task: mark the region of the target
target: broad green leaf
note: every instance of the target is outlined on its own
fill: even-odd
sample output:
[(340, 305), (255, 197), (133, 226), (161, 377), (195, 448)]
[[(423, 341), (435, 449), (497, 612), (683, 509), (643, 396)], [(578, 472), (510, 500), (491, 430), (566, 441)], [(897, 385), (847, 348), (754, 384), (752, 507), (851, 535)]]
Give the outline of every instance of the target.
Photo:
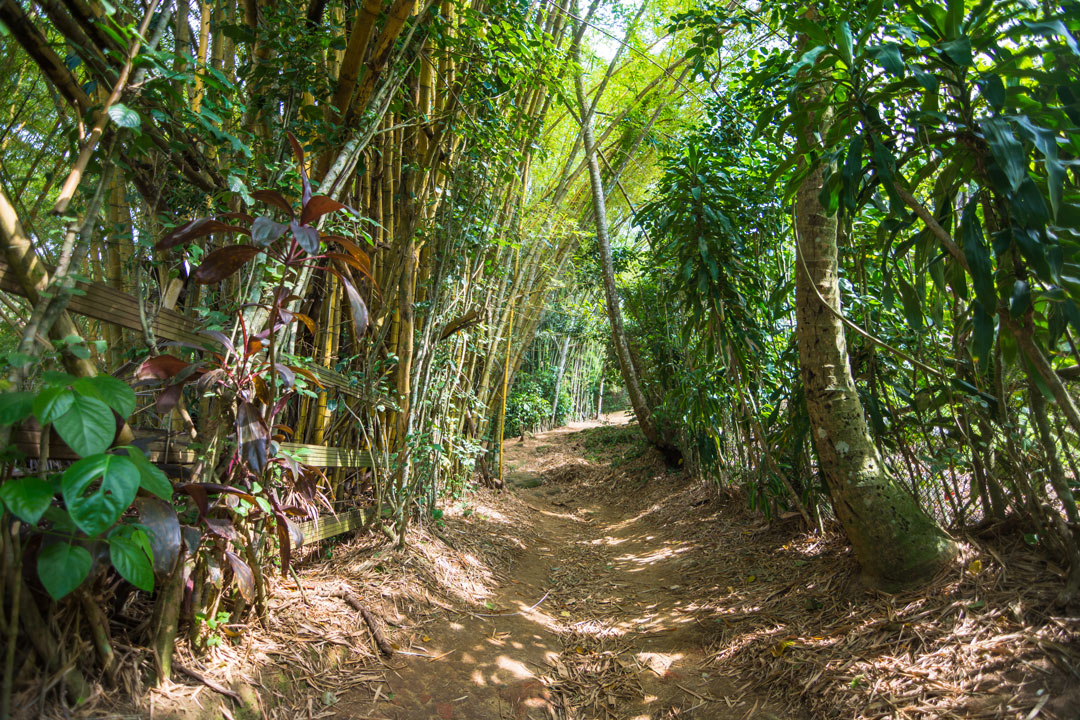
[(61, 483), (62, 494), (68, 511), (76, 525), (90, 536), (96, 536), (114, 525), (121, 515), (133, 502), (139, 486), (139, 471), (129, 458), (116, 455), (97, 454), (78, 461), (64, 472)]
[(1022, 280), (1015, 280), (1013, 290), (1009, 302), (1009, 308), (1011, 316), (1015, 319), (1022, 317), (1030, 307), (1031, 303), (1031, 290), (1029, 284)]
[(173, 487), (167, 476), (162, 470), (151, 463), (146, 456), (139, 448), (132, 446), (127, 446), (128, 457), (138, 470), (140, 477), (140, 487), (167, 501), (171, 500), (173, 493)]
[(79, 455), (84, 457), (104, 452), (112, 443), (116, 430), (116, 426), (112, 410), (102, 401), (96, 398), (76, 394), (68, 411), (54, 421), (54, 426), (60, 436), (69, 447)]
[(136, 397), (134, 392), (128, 384), (110, 375), (96, 375), (98, 376), (80, 378), (73, 383), (73, 389), (80, 393), (100, 400), (118, 413), (121, 417), (126, 418), (136, 409)]
[(0, 425), (11, 425), (21, 421), (32, 413), (34, 395), (30, 392), (20, 391), (22, 392), (7, 392), (0, 394)]
[(56, 600), (60, 600), (79, 586), (87, 577), (92, 566), (92, 558), (87, 549), (81, 546), (67, 543), (56, 543), (45, 548), (38, 554), (37, 570), (40, 581), (50, 595)]
[(139, 589), (149, 592), (154, 589), (154, 573), (150, 556), (152, 552), (146, 533), (140, 529), (125, 525), (109, 537), (110, 558), (113, 565), (123, 578)]
[(989, 308), (988, 315), (996, 306), (996, 296), (993, 272), (989, 251), (985, 242), (981, 224), (977, 214), (978, 198), (973, 198), (964, 209), (961, 222), (961, 232), (964, 254), (970, 269), (976, 297), (984, 309)]
[(895, 43), (889, 42), (879, 46), (868, 48), (868, 52), (873, 56), (878, 65), (891, 75), (897, 78), (903, 78), (905, 74), (906, 68), (900, 53), (900, 47)]
[(972, 51), (970, 39), (965, 36), (941, 43), (940, 47), (942, 52), (946, 57), (957, 65), (966, 67), (973, 65)]
[(982, 305), (976, 300), (972, 303), (973, 319), (973, 335), (970, 352), (975, 361), (986, 368), (990, 360), (990, 355), (994, 342), (995, 321), (993, 317), (984, 311)]
[(119, 126), (124, 128), (135, 129), (139, 128), (141, 122), (139, 114), (134, 110), (120, 103), (116, 103), (109, 107), (108, 112), (110, 119)]
[(35, 397), (33, 403), (33, 411), (38, 420), (42, 425), (51, 424), (71, 408), (74, 398), (74, 393), (66, 387), (53, 387), (43, 388)]
[(54, 496), (54, 491), (51, 485), (38, 477), (29, 476), (9, 480), (0, 487), (0, 498), (11, 512), (30, 525), (36, 525), (45, 511), (50, 505)]
[(835, 32), (837, 45), (840, 51), (842, 59), (850, 69), (853, 65), (853, 46), (852, 33), (849, 22), (844, 19), (837, 27)]
[(1008, 180), (1010, 187), (1010, 192), (1015, 192), (1026, 175), (1026, 154), (1021, 145), (1016, 139), (1008, 122), (1002, 118), (986, 118), (981, 123), (981, 127), (994, 158)]

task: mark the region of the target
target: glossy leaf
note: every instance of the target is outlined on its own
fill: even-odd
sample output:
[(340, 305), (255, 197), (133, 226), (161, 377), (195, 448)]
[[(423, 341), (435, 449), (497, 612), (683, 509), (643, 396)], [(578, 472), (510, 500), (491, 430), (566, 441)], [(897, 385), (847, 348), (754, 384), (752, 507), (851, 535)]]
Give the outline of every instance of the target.
[(237, 437), (242, 457), (246, 460), (253, 471), (258, 474), (265, 470), (270, 436), (269, 430), (259, 412), (253, 404), (248, 402), (241, 402), (237, 411), (236, 422)]
[(79, 395), (75, 395), (68, 411), (54, 421), (53, 426), (63, 441), (77, 454), (84, 457), (104, 452), (111, 445), (116, 433), (116, 424), (112, 410), (103, 402), (96, 398)]
[(134, 500), (139, 484), (139, 471), (129, 458), (117, 455), (96, 454), (76, 462), (65, 471), (61, 480), (61, 489), (65, 504), (72, 519), (78, 527), (90, 536), (97, 536), (111, 527)]
[(203, 217), (191, 221), (176, 228), (158, 241), (154, 248), (161, 250), (166, 250), (187, 242), (215, 233), (224, 232), (233, 232), (248, 235), (249, 231), (244, 227), (228, 224), (211, 218)]
[(301, 176), (303, 190), (301, 204), (306, 207), (312, 196), (312, 191), (306, 168), (304, 150), (296, 138), (292, 133), (287, 131), (286, 134), (298, 165), (298, 170)]
[(51, 485), (38, 477), (30, 476), (8, 479), (0, 488), (0, 498), (9, 511), (31, 526), (36, 525), (46, 510), (51, 505), (54, 495), (54, 490)]
[(110, 559), (114, 567), (123, 578), (136, 587), (150, 593), (154, 586), (154, 571), (151, 558), (152, 551), (150, 542), (144, 530), (125, 525), (112, 534), (109, 539)]
[(8, 392), (0, 393), (0, 425), (11, 425), (21, 421), (30, 415), (33, 411), (34, 395), (29, 392), (22, 391), (18, 392)]
[(288, 225), (276, 222), (264, 216), (259, 216), (254, 221), (252, 225), (251, 232), (252, 241), (259, 246), (267, 246), (282, 237), (289, 227)]
[(82, 394), (97, 398), (103, 402), (124, 418), (128, 417), (134, 412), (136, 405), (136, 397), (134, 392), (128, 384), (110, 375), (101, 374), (93, 377), (86, 377), (80, 378), (73, 383), (73, 389)]
[(321, 246), (319, 233), (315, 228), (299, 224), (295, 221), (291, 221), (290, 227), (296, 240), (305, 251), (309, 254), (318, 254)]
[(353, 285), (346, 278), (342, 277), (342, 283), (349, 301), (350, 309), (355, 333), (357, 338), (361, 337), (365, 332), (369, 323), (369, 312), (366, 304)]
[(172, 500), (173, 488), (166, 474), (159, 468), (151, 463), (141, 449), (128, 445), (125, 449), (128, 457), (138, 470), (140, 479), (140, 487), (145, 490), (167, 501)]
[(993, 273), (989, 251), (985, 242), (981, 224), (977, 214), (978, 199), (974, 199), (968, 203), (963, 213), (961, 223), (962, 249), (971, 271), (973, 285), (980, 304), (991, 313), (996, 306), (996, 294)]
[(190, 366), (189, 363), (169, 354), (162, 354), (145, 360), (137, 369), (135, 375), (138, 380), (154, 379), (163, 380), (171, 379)]
[(156, 497), (138, 497), (135, 502), (140, 522), (148, 531), (154, 569), (160, 577), (167, 575), (172, 569), (179, 554), (181, 539), (180, 525), (175, 511), (170, 504)]
[(33, 412), (35, 416), (42, 425), (50, 424), (69, 410), (73, 402), (74, 394), (71, 390), (65, 387), (53, 387), (45, 388), (38, 392), (33, 401)]
[(301, 213), (300, 224), (307, 225), (319, 219), (322, 215), (340, 210), (346, 210), (351, 213), (356, 214), (354, 210), (343, 204), (327, 196), (321, 195), (317, 195), (312, 197), (305, 203)]
[(108, 108), (107, 113), (110, 119), (118, 126), (129, 129), (139, 129), (141, 122), (139, 114), (131, 108), (121, 103), (115, 103)]
[(225, 555), (228, 560), (233, 572), (234, 579), (244, 599), (249, 603), (254, 602), (256, 597), (254, 575), (250, 567), (238, 556), (230, 551), (226, 550)]
[(285, 212), (292, 218), (294, 213), (291, 203), (280, 193), (275, 190), (265, 189), (252, 192), (252, 197), (281, 210)]
[(37, 571), (39, 579), (46, 590), (55, 600), (60, 600), (78, 587), (88, 576), (93, 563), (90, 553), (83, 546), (61, 542), (57, 542), (42, 549), (38, 556)]
[(195, 281), (204, 284), (216, 283), (230, 276), (258, 254), (261, 250), (257, 247), (249, 245), (233, 245), (218, 249), (206, 256), (192, 276)]

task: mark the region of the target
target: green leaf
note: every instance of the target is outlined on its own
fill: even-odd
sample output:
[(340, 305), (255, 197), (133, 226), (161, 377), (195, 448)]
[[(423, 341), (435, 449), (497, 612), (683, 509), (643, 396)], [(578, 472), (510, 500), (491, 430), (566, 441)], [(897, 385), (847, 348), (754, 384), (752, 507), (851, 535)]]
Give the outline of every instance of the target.
[(28, 476), (7, 481), (0, 489), (0, 498), (11, 512), (30, 525), (36, 525), (45, 511), (50, 505), (54, 496), (54, 491), (51, 485), (38, 477)]
[(990, 314), (996, 306), (996, 296), (993, 272), (989, 251), (986, 245), (980, 221), (977, 214), (978, 199), (974, 197), (965, 208), (961, 222), (961, 232), (964, 254), (970, 268), (976, 297), (983, 308)]
[(140, 487), (167, 501), (171, 500), (173, 493), (173, 487), (166, 474), (160, 469), (151, 463), (146, 456), (139, 448), (132, 446), (125, 446), (128, 457), (137, 468), (140, 476)]
[(917, 332), (923, 331), (924, 326), (923, 313), (918, 295), (913, 287), (901, 274), (897, 274), (898, 287), (902, 301), (904, 314), (910, 328)]
[[(116, 455), (97, 454), (78, 461), (64, 472), (61, 483), (62, 494), (68, 511), (76, 525), (90, 536), (98, 535), (114, 525), (121, 515), (131, 504), (139, 486), (139, 471), (129, 458)], [(100, 480), (96, 488), (91, 488)]]
[(116, 427), (112, 410), (103, 402), (97, 398), (80, 395), (74, 395), (70, 409), (66, 413), (55, 420), (54, 426), (60, 436), (69, 447), (79, 455), (84, 457), (104, 452), (111, 444), (115, 435)]
[(136, 587), (150, 593), (154, 586), (154, 576), (151, 557), (152, 553), (148, 538), (143, 530), (130, 526), (122, 526), (109, 537), (110, 558), (113, 565), (122, 577)]
[(141, 122), (139, 114), (134, 110), (120, 103), (116, 103), (109, 107), (108, 112), (110, 119), (119, 126), (124, 128), (135, 129), (139, 128)]
[(971, 43), (969, 38), (965, 36), (945, 42), (940, 45), (941, 52), (951, 61), (960, 66), (971, 66), (973, 63)]
[(74, 393), (65, 387), (46, 387), (35, 396), (33, 403), (33, 413), (42, 425), (51, 424), (71, 408), (74, 398)]
[(87, 577), (92, 566), (92, 558), (87, 549), (81, 546), (65, 543), (56, 543), (45, 548), (38, 555), (37, 568), (38, 576), (43, 586), (54, 599), (60, 600), (80, 585)]
[(853, 46), (852, 33), (849, 22), (845, 20), (838, 25), (836, 32), (836, 42), (841, 54), (842, 59), (850, 69), (853, 65)]
[(897, 78), (904, 78), (906, 68), (900, 53), (898, 44), (890, 42), (882, 45), (868, 48), (868, 52), (874, 57), (876, 63), (891, 75)]
[(73, 389), (80, 393), (100, 400), (114, 410), (122, 417), (127, 418), (136, 408), (136, 397), (134, 392), (128, 384), (110, 375), (96, 375), (98, 376), (80, 378), (73, 383)]
[(1022, 280), (1015, 280), (1013, 290), (1009, 302), (1010, 315), (1015, 319), (1020, 317), (1031, 307), (1031, 292), (1029, 284)]
[(981, 123), (981, 127), (994, 158), (1010, 183), (1010, 192), (1015, 192), (1026, 175), (1026, 156), (1021, 145), (1016, 139), (1008, 122), (1002, 118), (986, 118)]
[(1006, 94), (1005, 87), (1000, 77), (996, 74), (986, 74), (977, 83), (982, 94), (990, 105), (995, 111), (999, 112), (1003, 109), (1006, 98)]
[(11, 425), (21, 421), (31, 414), (33, 407), (33, 392), (7, 392), (0, 395), (0, 425)]
[(973, 313), (973, 335), (970, 352), (975, 361), (985, 368), (990, 360), (990, 354), (993, 346), (995, 325), (994, 318), (983, 310), (983, 306), (976, 300), (972, 303)]

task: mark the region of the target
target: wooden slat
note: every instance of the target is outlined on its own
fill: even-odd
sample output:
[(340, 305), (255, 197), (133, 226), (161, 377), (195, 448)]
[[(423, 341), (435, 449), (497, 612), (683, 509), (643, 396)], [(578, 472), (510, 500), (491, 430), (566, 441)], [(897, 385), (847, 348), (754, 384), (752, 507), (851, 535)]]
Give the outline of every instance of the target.
[[(80, 282), (75, 286), (80, 293), (72, 297), (68, 306), (69, 311), (93, 319), (114, 324), (138, 332), (142, 332), (137, 299), (104, 283), (92, 282)], [(152, 325), (156, 337), (161, 340), (185, 342), (201, 345), (207, 341), (206, 337), (199, 334), (198, 323), (177, 311), (162, 308), (154, 317)], [(327, 368), (312, 366), (310, 370), (322, 384), (358, 397), (358, 389), (343, 375)], [(25, 297), (25, 292), (4, 260), (0, 258), (0, 290)]]
[(342, 534), (350, 530), (359, 528), (365, 525), (367, 516), (372, 510), (360, 508), (334, 515), (329, 514), (321, 515), (316, 521), (306, 521), (297, 524), (303, 536), (305, 545)]
[[(76, 286), (77, 293), (71, 298), (67, 310), (94, 319), (115, 324), (141, 333), (142, 325), (139, 316), (138, 301), (133, 297), (102, 283), (90, 282), (79, 282)], [(182, 314), (168, 309), (162, 309), (155, 315), (152, 326), (155, 333), (161, 339), (200, 343), (207, 339), (197, 334), (197, 325)], [(25, 292), (4, 260), (0, 258), (0, 289), (10, 293), (25, 297)]]
[(339, 448), (297, 443), (281, 443), (280, 448), (297, 457), (305, 464), (321, 467), (369, 468), (373, 466), (370, 451), (349, 448)]
[[(197, 454), (188, 448), (186, 442), (175, 438), (169, 443), (162, 433), (139, 431), (139, 439), (144, 441), (149, 437), (149, 443), (139, 442), (140, 447), (145, 446), (148, 459), (154, 464), (185, 465), (194, 464)], [(12, 443), (29, 458), (38, 458), (40, 450), (41, 428), (34, 422), (27, 422), (12, 434)], [(49, 443), (49, 458), (55, 460), (74, 461), (80, 459), (59, 437), (53, 428), (51, 429)]]

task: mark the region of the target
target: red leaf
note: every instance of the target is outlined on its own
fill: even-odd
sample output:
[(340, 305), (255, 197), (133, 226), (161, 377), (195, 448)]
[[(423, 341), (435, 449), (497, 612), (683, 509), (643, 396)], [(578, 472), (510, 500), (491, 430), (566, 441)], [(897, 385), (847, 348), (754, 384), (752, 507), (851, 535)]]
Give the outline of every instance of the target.
[(298, 167), (301, 177), (303, 186), (302, 203), (303, 207), (307, 205), (312, 196), (311, 185), (306, 171), (304, 150), (296, 138), (292, 133), (287, 131), (287, 136), (295, 156), (298, 163)]
[(288, 570), (291, 560), (291, 538), (288, 529), (287, 520), (282, 513), (275, 513), (276, 522), (275, 527), (278, 540), (281, 565), (281, 571), (283, 576), (288, 574)]
[(370, 272), (370, 259), (366, 264), (353, 256), (343, 253), (329, 252), (325, 254), (329, 258), (337, 260), (357, 269), (374, 283), (374, 279)]
[(321, 389), (325, 389), (325, 387), (318, 379), (315, 375), (308, 370), (304, 368), (296, 366), (290, 366), (295, 373), (309, 380), (314, 384)]
[(190, 365), (190, 364), (174, 356), (163, 354), (145, 360), (137, 369), (135, 375), (137, 380), (155, 379), (164, 380), (172, 378)]
[(313, 337), (317, 334), (316, 330), (317, 330), (314, 320), (309, 316), (302, 313), (294, 313), (294, 317), (304, 323)]
[(254, 217), (249, 214), (241, 212), (224, 212), (216, 214), (219, 216), (218, 217), (244, 221), (249, 224), (254, 221)]
[(241, 402), (237, 411), (236, 422), (237, 437), (242, 456), (256, 474), (261, 474), (266, 466), (270, 432), (261, 414), (254, 405), (248, 402)]
[(229, 540), (239, 539), (239, 536), (231, 521), (227, 519), (207, 517), (203, 520), (212, 533), (224, 539)]
[(209, 218), (198, 218), (176, 228), (157, 242), (155, 248), (159, 250), (166, 250), (186, 242), (217, 232), (235, 232), (247, 235), (249, 231), (245, 228), (239, 226), (231, 225)]
[(183, 383), (178, 383), (168, 387), (159, 394), (155, 404), (155, 411), (160, 414), (166, 414), (175, 408), (181, 399), (183, 387)]
[(342, 277), (342, 281), (349, 300), (354, 327), (357, 338), (361, 337), (367, 329), (369, 321), (369, 314), (367, 306), (353, 285), (346, 279)]
[(230, 276), (261, 251), (258, 247), (247, 245), (234, 245), (221, 248), (207, 255), (192, 276), (197, 283), (208, 284), (218, 282)]
[(282, 210), (288, 214), (291, 218), (294, 214), (291, 202), (285, 198), (282, 194), (275, 190), (265, 189), (267, 190), (257, 190), (252, 193), (252, 197)]
[(311, 197), (304, 205), (302, 210), (300, 222), (305, 225), (310, 223), (322, 216), (322, 215), (340, 210), (347, 210), (352, 213), (357, 214), (351, 208), (327, 196), (321, 195)]
[(255, 598), (255, 582), (253, 573), (250, 567), (234, 553), (226, 550), (225, 554), (232, 568), (236, 582), (240, 590), (241, 594), (248, 603), (254, 602)]

